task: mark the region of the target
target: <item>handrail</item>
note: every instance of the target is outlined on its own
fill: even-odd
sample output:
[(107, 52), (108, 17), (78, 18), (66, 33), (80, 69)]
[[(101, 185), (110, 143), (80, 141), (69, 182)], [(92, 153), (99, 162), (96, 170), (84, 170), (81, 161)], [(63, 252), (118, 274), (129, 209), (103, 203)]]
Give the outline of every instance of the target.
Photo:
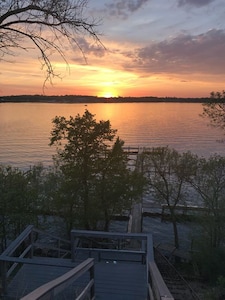
[[(22, 298), (21, 300), (49, 300), (54, 299), (54, 295), (55, 296), (61, 292), (68, 286), (78, 279), (81, 276), (88, 271), (92, 272), (91, 273), (91, 277), (90, 280), (87, 285), (84, 289), (85, 292), (81, 292), (82, 296), (82, 297), (87, 295), (87, 294), (91, 289), (91, 299), (93, 299), (94, 295), (94, 277), (93, 279), (94, 273), (93, 269), (94, 267), (94, 259), (90, 258), (89, 258), (65, 274), (41, 286), (27, 295)], [(82, 299), (79, 295), (77, 299)]]
[[(119, 250), (122, 250), (122, 245), (121, 240), (125, 240), (129, 241), (132, 240), (136, 240), (140, 241), (140, 246), (138, 250), (142, 255), (144, 251), (146, 255), (147, 254), (148, 234), (137, 233), (128, 233), (108, 232), (98, 231), (78, 230), (72, 230), (71, 233), (72, 255), (72, 261), (74, 261), (76, 252), (78, 250), (83, 247), (77, 247), (75, 244), (77, 243), (77, 239), (83, 239), (81, 238), (89, 239), (91, 238), (96, 239), (103, 238), (108, 239), (117, 240), (117, 245), (116, 249), (119, 254)], [(104, 248), (96, 248), (99, 252), (101, 251), (102, 251), (102, 253)], [(123, 250), (127, 250), (129, 253), (129, 250), (134, 250), (131, 246), (128, 250), (124, 248)], [(88, 250), (91, 247), (87, 247)], [(150, 251), (153, 252), (153, 250)]]
[(171, 294), (162, 277), (155, 262), (154, 261), (150, 261), (148, 266), (150, 275), (151, 283), (150, 281), (151, 290), (155, 291), (154, 292), (154, 296), (156, 300), (165, 300), (163, 299), (170, 300), (174, 300), (174, 298)]
[[(27, 237), (33, 233), (38, 233), (46, 235), (55, 239), (58, 241), (65, 243), (66, 243), (69, 245), (71, 245), (71, 241), (57, 237), (49, 233), (43, 231), (39, 229), (34, 228), (33, 224), (26, 227), (26, 228), (10, 245), (3, 251), (1, 255), (4, 256), (11, 256), (17, 249), (26, 239)], [(49, 249), (52, 248), (56, 249), (56, 247), (49, 247), (49, 244), (48, 247)], [(34, 245), (36, 244), (31, 241), (29, 242)]]
[(73, 235), (77, 237), (83, 237), (87, 236), (88, 237), (103, 238), (128, 239), (147, 240), (147, 234), (143, 233), (130, 233), (112, 232), (98, 231), (80, 230), (71, 230), (71, 234), (73, 237)]
[(34, 227), (33, 225), (30, 225), (26, 227), (26, 228), (13, 242), (5, 249), (1, 255), (4, 255), (11, 256), (15, 251), (21, 244), (31, 233)]

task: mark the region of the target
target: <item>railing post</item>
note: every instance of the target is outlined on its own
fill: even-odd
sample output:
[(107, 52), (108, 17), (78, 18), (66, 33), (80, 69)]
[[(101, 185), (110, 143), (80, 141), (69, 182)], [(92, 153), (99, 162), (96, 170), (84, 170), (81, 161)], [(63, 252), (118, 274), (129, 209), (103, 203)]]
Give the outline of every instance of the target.
[(34, 243), (34, 233), (33, 228), (31, 229), (30, 238), (31, 250), (30, 255), (31, 257), (29, 258), (33, 258), (34, 252), (34, 245), (33, 247)]
[(60, 239), (58, 239), (58, 258), (60, 258)]
[(71, 254), (72, 262), (76, 261), (75, 260), (75, 239), (74, 234), (71, 230)]
[(118, 239), (117, 244), (117, 249), (120, 250), (121, 248), (121, 241), (122, 240)]
[(1, 296), (3, 297), (3, 300), (7, 294), (7, 265), (5, 264), (8, 264), (4, 261), (2, 261), (0, 262), (1, 268), (1, 275), (2, 287), (2, 291), (1, 295), (2, 294)]
[(90, 294), (90, 299), (94, 299), (95, 297), (95, 289), (94, 274), (94, 263), (93, 265), (90, 269), (90, 280), (93, 280), (94, 283), (93, 284), (91, 287)]

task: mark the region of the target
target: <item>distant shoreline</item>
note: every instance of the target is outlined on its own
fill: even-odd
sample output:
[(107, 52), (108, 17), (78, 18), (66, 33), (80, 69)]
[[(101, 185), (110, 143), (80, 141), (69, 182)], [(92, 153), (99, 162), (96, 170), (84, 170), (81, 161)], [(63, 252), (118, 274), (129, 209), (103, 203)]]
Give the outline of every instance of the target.
[(142, 97), (121, 97), (107, 98), (94, 96), (72, 95), (56, 96), (34, 95), (16, 95), (12, 96), (4, 96), (0, 97), (0, 102), (3, 103), (158, 103), (162, 102), (169, 103), (205, 103), (210, 101), (210, 98), (189, 98), (167, 97), (154, 97), (150, 96)]

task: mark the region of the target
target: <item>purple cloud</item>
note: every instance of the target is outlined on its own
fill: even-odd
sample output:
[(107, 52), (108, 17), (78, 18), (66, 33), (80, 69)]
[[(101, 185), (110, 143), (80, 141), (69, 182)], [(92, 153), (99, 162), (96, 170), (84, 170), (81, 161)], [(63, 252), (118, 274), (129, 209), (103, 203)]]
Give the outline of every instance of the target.
[(126, 17), (131, 13), (132, 13), (136, 11), (147, 2), (150, 0), (117, 0), (110, 4), (106, 4), (106, 7), (109, 11), (111, 15), (118, 16)]
[(189, 5), (198, 6), (198, 7), (208, 5), (208, 4), (213, 2), (216, 0), (178, 0), (178, 5), (181, 6)]
[(167, 40), (138, 49), (133, 52), (123, 53), (126, 57), (131, 59), (132, 63), (125, 66), (125, 68), (138, 70), (142, 73), (148, 74), (157, 73), (174, 73), (192, 74), (196, 73), (221, 74), (225, 74), (225, 61), (224, 57), (225, 49), (225, 31), (221, 30), (211, 30), (209, 32), (195, 36), (185, 35), (181, 35), (170, 41)]
[(77, 39), (77, 44), (73, 46), (75, 47), (76, 49), (78, 45), (82, 51), (83, 52), (85, 56), (92, 55), (94, 55), (96, 57), (100, 57), (100, 58), (104, 56), (106, 51), (105, 48), (100, 45), (91, 43), (89, 42), (84, 38), (81, 37)]

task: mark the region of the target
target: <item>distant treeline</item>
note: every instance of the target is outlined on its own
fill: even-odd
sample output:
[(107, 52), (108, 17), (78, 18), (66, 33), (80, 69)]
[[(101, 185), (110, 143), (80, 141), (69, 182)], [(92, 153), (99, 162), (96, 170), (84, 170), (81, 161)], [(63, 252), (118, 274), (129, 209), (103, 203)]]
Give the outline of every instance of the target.
[(35, 95), (16, 95), (12, 96), (5, 96), (0, 98), (0, 102), (9, 102), (22, 103), (26, 102), (47, 103), (131, 103), (138, 102), (136, 103), (157, 102), (172, 102), (193, 103), (199, 103), (208, 102), (210, 98), (188, 98), (166, 97), (155, 97), (151, 96), (141, 97), (117, 97), (107, 98), (94, 96), (72, 95), (57, 96)]

